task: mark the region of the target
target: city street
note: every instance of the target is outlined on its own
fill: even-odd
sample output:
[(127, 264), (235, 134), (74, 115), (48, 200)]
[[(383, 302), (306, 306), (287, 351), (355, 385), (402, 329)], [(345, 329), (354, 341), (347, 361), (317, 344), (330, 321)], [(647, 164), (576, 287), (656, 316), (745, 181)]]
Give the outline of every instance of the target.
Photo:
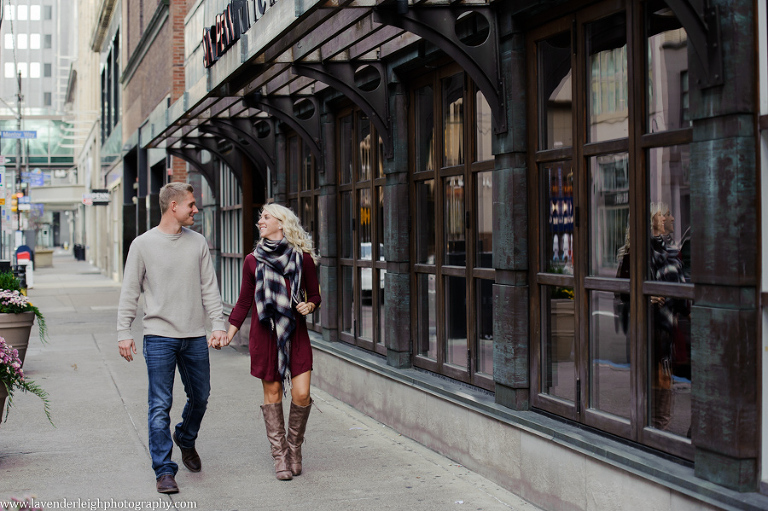
[[(133, 325), (139, 353), (130, 364), (118, 356), (115, 327), (120, 287), (88, 263), (76, 261), (70, 253), (56, 252), (53, 268), (36, 270), (29, 297), (46, 317), (50, 334), (49, 344), (41, 344), (35, 325), (24, 365), (25, 374), (49, 392), (54, 426), (47, 423), (40, 400), (33, 395), (17, 393), (7, 421), (0, 423), (0, 507), (12, 497), (34, 496), (50, 508), (69, 509), (160, 509), (243, 510), (440, 510), (453, 509), (534, 511), (538, 508), (450, 460), (426, 448), (315, 388), (311, 391), (317, 404), (309, 419), (304, 454), (304, 474), (287, 483), (276, 480), (259, 405), (262, 401), (260, 381), (250, 376), (247, 350), (231, 348), (211, 352), (212, 394), (197, 445), (204, 467), (200, 473), (191, 473), (182, 466), (180, 452), (174, 447), (174, 458), (181, 466), (177, 478), (181, 493), (171, 496), (157, 494), (147, 446), (146, 368), (141, 352), (141, 321)], [(180, 378), (176, 379), (172, 425), (179, 421), (184, 400)]]

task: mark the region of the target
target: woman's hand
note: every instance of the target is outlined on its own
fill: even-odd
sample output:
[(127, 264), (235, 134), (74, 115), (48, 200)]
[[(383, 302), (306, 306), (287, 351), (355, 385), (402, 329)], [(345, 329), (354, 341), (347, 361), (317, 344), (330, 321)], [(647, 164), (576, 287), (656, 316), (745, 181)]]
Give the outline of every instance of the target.
[(296, 309), (301, 315), (305, 316), (313, 312), (316, 307), (314, 303), (310, 302), (301, 302), (296, 305)]

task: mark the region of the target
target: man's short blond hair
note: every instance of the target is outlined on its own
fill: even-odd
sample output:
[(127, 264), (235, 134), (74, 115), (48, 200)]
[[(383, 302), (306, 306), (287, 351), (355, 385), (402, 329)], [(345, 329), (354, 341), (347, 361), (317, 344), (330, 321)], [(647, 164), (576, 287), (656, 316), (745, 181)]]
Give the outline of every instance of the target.
[(179, 182), (171, 182), (162, 187), (159, 194), (159, 202), (162, 215), (167, 211), (172, 201), (180, 202), (185, 198), (187, 193), (194, 193), (194, 189), (191, 184)]

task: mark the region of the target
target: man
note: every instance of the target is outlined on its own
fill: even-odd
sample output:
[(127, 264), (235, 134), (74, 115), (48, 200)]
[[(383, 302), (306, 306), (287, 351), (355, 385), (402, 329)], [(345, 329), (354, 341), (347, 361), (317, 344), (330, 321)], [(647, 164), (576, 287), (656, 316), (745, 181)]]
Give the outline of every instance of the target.
[[(149, 448), (156, 477), (157, 492), (174, 494), (179, 491), (175, 479), (179, 466), (171, 460), (174, 441), (180, 448), (184, 465), (195, 473), (202, 468), (195, 444), (210, 392), (210, 370), (208, 348), (221, 346), (226, 337), (221, 300), (212, 262), (205, 237), (185, 227), (192, 226), (197, 211), (192, 186), (185, 183), (168, 183), (161, 189), (159, 199), (162, 216), (159, 225), (138, 237), (132, 242), (126, 263), (119, 305), (117, 326), (120, 355), (130, 363), (137, 351), (131, 332), (131, 326), (136, 316), (139, 297), (144, 292), (143, 350), (148, 372), (148, 414)], [(180, 421), (172, 435), (170, 431), (170, 417), (175, 373), (177, 366), (188, 398)], [(206, 342), (205, 312), (212, 323), (213, 336)]]

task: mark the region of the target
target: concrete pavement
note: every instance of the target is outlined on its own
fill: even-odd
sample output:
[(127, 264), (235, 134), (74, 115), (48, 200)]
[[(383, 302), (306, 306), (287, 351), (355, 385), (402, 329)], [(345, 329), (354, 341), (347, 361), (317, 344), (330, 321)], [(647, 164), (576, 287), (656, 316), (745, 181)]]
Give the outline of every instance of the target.
[[(7, 421), (0, 424), (0, 510), (5, 499), (34, 495), (49, 508), (70, 509), (163, 509), (173, 505), (180, 509), (223, 510), (440, 510), (451, 509), (536, 511), (536, 507), (486, 479), (411, 440), (314, 387), (312, 392), (317, 405), (310, 416), (304, 449), (304, 474), (287, 483), (276, 480), (259, 406), (262, 401), (261, 382), (250, 376), (248, 353), (231, 347), (220, 351), (211, 350), (212, 388), (209, 406), (197, 444), (203, 463), (203, 471), (193, 474), (182, 466), (178, 449), (174, 448), (174, 458), (179, 464), (179, 495), (167, 496), (157, 494), (147, 446), (146, 368), (141, 351), (131, 364), (118, 356), (115, 329), (119, 287), (86, 262), (77, 262), (69, 253), (56, 253), (53, 268), (37, 270), (29, 297), (47, 317), (51, 341), (43, 346), (34, 327), (24, 368), (26, 374), (49, 392), (55, 428), (46, 421), (40, 401), (35, 396), (17, 393)], [(180, 378), (176, 379), (172, 425), (179, 421), (185, 399)], [(134, 327), (135, 338), (141, 340), (140, 320)]]

